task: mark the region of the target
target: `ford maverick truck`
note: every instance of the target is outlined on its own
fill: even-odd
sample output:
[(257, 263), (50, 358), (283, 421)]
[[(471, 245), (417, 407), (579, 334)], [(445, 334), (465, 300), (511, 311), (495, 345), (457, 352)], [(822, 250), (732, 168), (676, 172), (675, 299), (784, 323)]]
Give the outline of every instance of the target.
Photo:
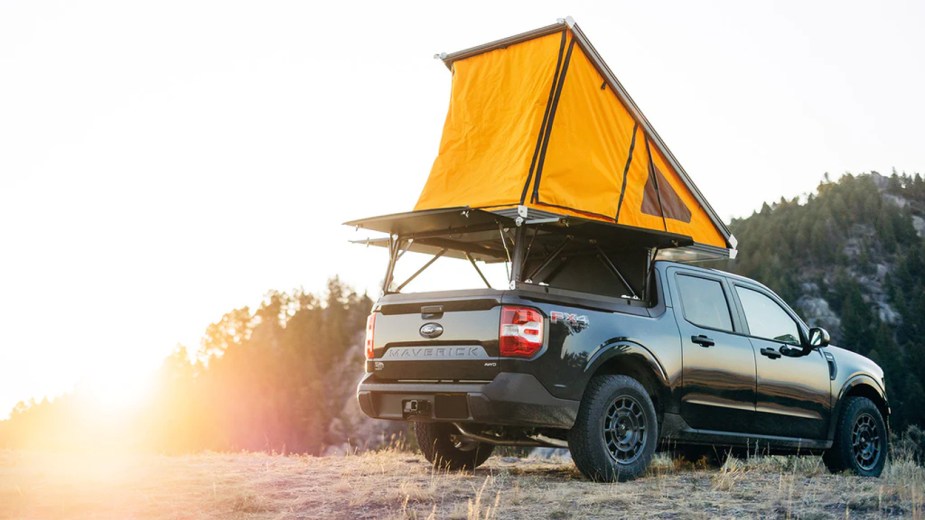
[[(761, 283), (735, 275), (674, 260), (691, 260), (683, 235), (628, 233), (622, 226), (532, 212), (531, 216), (458, 208), (366, 219), (349, 224), (388, 233), (389, 237), (368, 242), (388, 247), (389, 261), (382, 294), (369, 315), (366, 337), (366, 372), (356, 393), (363, 412), (373, 418), (413, 422), (418, 443), (428, 462), (451, 469), (473, 468), (484, 462), (498, 445), (567, 447), (581, 473), (594, 480), (621, 481), (643, 475), (656, 449), (697, 450), (710, 446), (747, 448), (767, 453), (822, 454), (828, 469), (879, 476), (887, 458), (889, 408), (881, 369), (869, 359), (830, 344), (826, 330), (807, 326), (785, 302)], [(485, 288), (415, 292), (405, 291), (418, 275), (440, 257), (457, 259), (462, 268), (477, 270)], [(432, 258), (405, 280), (397, 278), (396, 264), (408, 251), (429, 254)], [(492, 263), (508, 266), (507, 286), (491, 287), (481, 267)]]

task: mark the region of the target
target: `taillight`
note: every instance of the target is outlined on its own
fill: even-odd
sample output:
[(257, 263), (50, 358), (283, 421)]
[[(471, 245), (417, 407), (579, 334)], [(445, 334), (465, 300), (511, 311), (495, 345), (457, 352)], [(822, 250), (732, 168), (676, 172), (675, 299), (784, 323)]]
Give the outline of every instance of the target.
[(504, 357), (530, 357), (540, 351), (543, 345), (543, 335), (544, 317), (540, 312), (532, 308), (504, 306), (501, 311), (501, 319), (499, 335), (499, 341), (500, 355)]
[(374, 355), (374, 334), (376, 315), (375, 313), (371, 313), (368, 317), (366, 327), (365, 350), (366, 359), (373, 359)]

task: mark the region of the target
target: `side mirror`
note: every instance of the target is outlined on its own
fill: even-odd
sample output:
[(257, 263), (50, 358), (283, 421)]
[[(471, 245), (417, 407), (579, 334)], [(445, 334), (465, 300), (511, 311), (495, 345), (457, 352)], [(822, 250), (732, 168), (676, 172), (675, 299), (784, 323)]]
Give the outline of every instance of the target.
[(809, 343), (812, 348), (824, 347), (830, 344), (830, 334), (825, 329), (818, 327), (814, 327), (809, 330)]

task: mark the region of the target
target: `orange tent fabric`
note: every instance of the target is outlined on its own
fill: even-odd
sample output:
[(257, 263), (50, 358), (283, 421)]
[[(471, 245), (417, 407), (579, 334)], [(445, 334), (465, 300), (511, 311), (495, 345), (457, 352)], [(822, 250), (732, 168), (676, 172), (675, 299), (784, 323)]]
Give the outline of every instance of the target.
[(414, 210), (466, 206), (491, 210), (520, 205), (560, 214), (580, 216), (657, 231), (667, 231), (689, 236), (697, 243), (718, 248), (734, 248), (734, 240), (672, 157), (636, 107), (627, 105), (628, 96), (575, 25), (565, 24), (534, 35), (462, 52), (446, 60), (453, 74), (450, 104), (437, 158)]

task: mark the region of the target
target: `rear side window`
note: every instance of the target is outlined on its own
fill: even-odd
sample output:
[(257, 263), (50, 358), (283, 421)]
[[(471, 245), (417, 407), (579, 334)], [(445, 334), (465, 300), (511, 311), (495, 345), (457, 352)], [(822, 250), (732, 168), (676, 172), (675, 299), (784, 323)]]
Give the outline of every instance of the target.
[(794, 320), (771, 298), (757, 291), (736, 285), (736, 291), (743, 308), (750, 334), (757, 337), (798, 345), (800, 344), (798, 328)]
[(733, 331), (731, 316), (728, 303), (721, 284), (719, 281), (692, 276), (678, 275), (677, 280), (685, 318), (690, 322), (698, 326), (729, 331)]

